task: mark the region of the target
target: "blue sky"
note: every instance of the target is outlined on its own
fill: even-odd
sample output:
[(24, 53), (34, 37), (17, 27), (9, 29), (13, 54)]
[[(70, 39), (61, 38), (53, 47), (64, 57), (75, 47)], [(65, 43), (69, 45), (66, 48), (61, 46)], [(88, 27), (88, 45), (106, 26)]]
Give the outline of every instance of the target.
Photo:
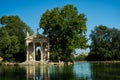
[[(86, 16), (88, 21), (87, 22), (87, 30), (88, 28), (87, 34), (87, 38), (89, 35), (91, 30), (93, 30), (95, 26), (100, 25), (105, 25), (111, 28), (114, 27), (120, 30), (120, 0), (0, 0), (0, 17), (1, 17), (5, 15), (9, 16), (10, 15), (17, 15), (28, 25), (33, 29), (36, 34), (36, 30), (39, 26), (39, 22), (42, 15), (47, 9), (53, 9), (55, 7), (63, 8), (62, 7), (68, 4), (73, 4), (78, 9), (79, 13), (84, 13)], [(42, 30), (38, 31), (41, 33), (42, 33)]]

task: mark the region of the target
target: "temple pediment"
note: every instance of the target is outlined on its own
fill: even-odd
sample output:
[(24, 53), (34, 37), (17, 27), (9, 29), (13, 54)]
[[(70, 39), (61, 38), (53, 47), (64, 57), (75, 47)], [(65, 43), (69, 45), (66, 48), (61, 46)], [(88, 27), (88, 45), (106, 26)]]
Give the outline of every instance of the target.
[(28, 36), (24, 39), (27, 39), (25, 40), (31, 42), (35, 41), (33, 42), (39, 42), (37, 41), (41, 42), (39, 41), (47, 42), (48, 41), (47, 37), (44, 36), (39, 34), (33, 34), (35, 35)]

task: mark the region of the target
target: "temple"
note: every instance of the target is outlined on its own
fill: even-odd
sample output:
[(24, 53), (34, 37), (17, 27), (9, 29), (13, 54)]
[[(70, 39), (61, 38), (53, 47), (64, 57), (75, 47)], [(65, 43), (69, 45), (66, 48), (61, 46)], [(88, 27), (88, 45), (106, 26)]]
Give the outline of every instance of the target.
[(27, 45), (26, 53), (27, 51), (26, 57), (26, 61), (41, 61), (39, 62), (49, 61), (49, 42), (48, 38), (42, 35), (41, 35), (38, 33), (34, 35), (29, 36), (29, 33), (27, 33), (26, 40), (26, 47)]

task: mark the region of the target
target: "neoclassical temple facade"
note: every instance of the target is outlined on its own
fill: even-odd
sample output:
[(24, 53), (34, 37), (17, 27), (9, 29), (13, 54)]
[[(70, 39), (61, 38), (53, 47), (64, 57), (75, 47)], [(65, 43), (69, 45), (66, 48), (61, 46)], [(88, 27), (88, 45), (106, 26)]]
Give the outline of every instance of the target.
[[(26, 57), (26, 61), (39, 61), (44, 62), (45, 61), (49, 61), (49, 41), (47, 37), (43, 36), (38, 33), (34, 35), (29, 36), (28, 32), (26, 38), (26, 44), (27, 48), (26, 53), (27, 51)], [(39, 46), (39, 50), (38, 48)]]

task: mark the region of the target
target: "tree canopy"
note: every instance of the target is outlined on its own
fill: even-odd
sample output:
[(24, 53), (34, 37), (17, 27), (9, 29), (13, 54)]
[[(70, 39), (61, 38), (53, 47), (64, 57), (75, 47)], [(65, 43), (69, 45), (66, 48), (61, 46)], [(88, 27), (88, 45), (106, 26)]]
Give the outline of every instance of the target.
[(0, 19), (0, 26), (1, 24), (0, 31), (0, 56), (1, 56), (5, 59), (3, 60), (12, 61), (10, 60), (15, 61), (13, 60), (21, 61), (25, 60), (26, 49), (25, 42), (25, 37), (27, 32), (30, 32), (28, 33), (33, 34), (33, 32), (30, 27), (25, 24), (18, 16), (2, 16)]
[(90, 46), (90, 52), (88, 56), (88, 60), (116, 60), (120, 59), (120, 50), (119, 52), (120, 48), (120, 31), (118, 29), (114, 28), (108, 28), (107, 26), (99, 25), (101, 26), (96, 26), (94, 30), (91, 31), (90, 37), (92, 42)]
[[(87, 47), (86, 42), (87, 44), (86, 33), (87, 29), (86, 27), (86, 23), (87, 19), (85, 15), (83, 14), (78, 14), (78, 12), (77, 8), (72, 5), (67, 5), (62, 8), (57, 8), (57, 7), (51, 10), (47, 10), (42, 16), (40, 21), (40, 25), (38, 26), (44, 30), (43, 34), (47, 35), (49, 39), (50, 45), (50, 50), (52, 55), (53, 53), (55, 57), (54, 58), (57, 56), (59, 56), (55, 59), (62, 60), (67, 60), (70, 56), (72, 52), (73, 51), (77, 48), (80, 48), (85, 49)], [(50, 56), (53, 57), (53, 55)]]

